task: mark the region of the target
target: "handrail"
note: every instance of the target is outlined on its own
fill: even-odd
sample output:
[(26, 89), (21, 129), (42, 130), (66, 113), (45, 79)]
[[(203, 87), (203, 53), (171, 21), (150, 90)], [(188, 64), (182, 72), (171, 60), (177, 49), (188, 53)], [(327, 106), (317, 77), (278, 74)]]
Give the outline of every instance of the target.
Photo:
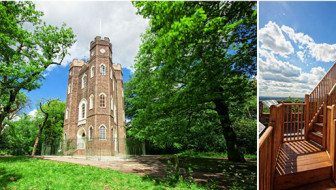
[(334, 88), (334, 84), (336, 83), (336, 64), (334, 64), (329, 70), (326, 75), (322, 78), (318, 84), (314, 89), (309, 95), (309, 108), (310, 108), (309, 112), (309, 116), (308, 120), (311, 121), (318, 110), (321, 106), (322, 104), (325, 100), (327, 94)]
[(265, 131), (260, 138), (259, 143), (259, 189), (262, 190), (268, 190), (272, 189), (273, 170), (271, 169), (274, 161), (273, 159), (274, 155), (273, 150), (273, 136), (274, 132), (273, 127), (271, 124)]

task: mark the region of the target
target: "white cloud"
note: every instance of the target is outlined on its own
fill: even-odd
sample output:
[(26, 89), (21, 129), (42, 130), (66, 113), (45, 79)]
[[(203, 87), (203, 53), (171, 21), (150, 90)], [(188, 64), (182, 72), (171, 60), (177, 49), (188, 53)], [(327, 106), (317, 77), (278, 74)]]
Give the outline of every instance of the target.
[(303, 51), (298, 51), (297, 54), (298, 58), (302, 61), (300, 62), (304, 62), (304, 56), (305, 56)]
[(30, 115), (28, 116), (35, 117), (37, 113), (37, 109), (35, 109), (31, 111), (27, 114)]
[[(260, 41), (262, 45), (259, 51), (259, 88), (261, 96), (281, 96), (304, 97), (304, 94), (309, 94), (324, 76), (327, 72), (323, 67), (319, 66), (311, 68), (307, 71), (304, 65), (298, 67), (297, 64), (293, 65), (293, 61), (296, 55), (302, 62), (307, 62), (312, 59), (323, 62), (328, 62), (336, 60), (336, 44), (317, 43), (307, 34), (295, 32), (295, 30), (288, 26), (283, 26), (279, 27), (275, 22), (270, 22), (261, 29)], [(290, 41), (286, 41), (287, 35)]]
[(270, 72), (279, 74), (285, 77), (297, 77), (300, 75), (301, 69), (298, 67), (293, 65), (288, 62), (277, 60), (273, 54), (269, 52), (264, 50), (261, 50), (259, 51), (260, 55), (259, 66), (260, 72)]
[(265, 26), (259, 30), (259, 39), (261, 43), (261, 48), (265, 49), (270, 50), (275, 54), (282, 55), (280, 56), (286, 57), (294, 52), (294, 49), (291, 43), (285, 39), (285, 37), (282, 32), (282, 31), (279, 26), (275, 23), (270, 21)]
[(311, 37), (302, 33), (295, 33), (294, 29), (291, 28), (287, 26), (283, 25), (284, 26), (281, 26), (282, 31), (284, 31), (289, 37), (291, 39), (296, 43), (303, 44), (301, 45), (306, 45), (310, 43), (313, 43), (314, 41)]
[[(60, 25), (64, 22), (73, 29), (76, 36), (77, 41), (70, 49), (70, 55), (66, 57), (62, 64), (65, 67), (72, 59), (77, 58), (89, 57), (89, 45), (96, 35), (109, 37), (112, 43), (113, 59), (113, 63), (121, 63), (123, 67), (132, 68), (134, 61), (140, 42), (140, 35), (144, 32), (148, 25), (148, 20), (143, 19), (141, 15), (136, 15), (136, 9), (132, 6), (131, 2), (106, 2), (102, 1), (90, 2), (86, 1), (82, 2), (74, 2), (76, 1), (67, 2), (63, 1), (59, 2), (35, 2), (37, 9), (43, 11), (44, 13), (43, 19), (49, 24)], [(102, 23), (102, 30), (100, 35), (100, 19)], [(53, 70), (54, 66), (50, 66), (47, 71)]]
[(294, 31), (295, 30), (287, 26), (281, 26), (281, 29), (287, 34), (289, 38), (299, 45), (299, 49), (308, 49), (310, 55), (318, 61), (327, 62), (331, 62), (336, 60), (336, 44), (331, 44), (323, 43), (319, 44), (314, 41), (311, 37), (303, 33), (298, 33)]

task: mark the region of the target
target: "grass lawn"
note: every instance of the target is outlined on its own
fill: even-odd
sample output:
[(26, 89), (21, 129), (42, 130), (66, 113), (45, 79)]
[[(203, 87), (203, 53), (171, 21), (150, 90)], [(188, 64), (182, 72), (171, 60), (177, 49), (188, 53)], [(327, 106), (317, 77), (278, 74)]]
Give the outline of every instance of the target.
[(165, 183), (160, 183), (156, 181), (133, 174), (127, 174), (116, 171), (89, 166), (84, 166), (73, 164), (50, 161), (26, 157), (0, 157), (0, 188), (5, 189), (20, 189), (24, 190), (33, 189), (68, 189), (75, 190), (84, 189), (86, 190), (93, 189), (97, 190), (102, 189), (106, 190), (113, 189), (201, 189), (203, 188), (192, 183), (182, 182), (178, 182), (172, 186)]

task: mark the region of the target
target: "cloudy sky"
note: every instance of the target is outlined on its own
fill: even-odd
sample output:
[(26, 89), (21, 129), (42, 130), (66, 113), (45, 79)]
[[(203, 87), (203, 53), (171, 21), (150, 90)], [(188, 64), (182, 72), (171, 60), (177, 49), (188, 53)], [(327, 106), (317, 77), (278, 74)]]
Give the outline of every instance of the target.
[(304, 94), (310, 93), (333, 64), (336, 59), (336, 37), (335, 33), (336, 23), (336, 16), (335, 12), (336, 8), (336, 2), (260, 2), (259, 11), (259, 68), (259, 90), (260, 96), (297, 97), (304, 97)]
[(134, 59), (137, 53), (140, 42), (140, 36), (144, 32), (148, 25), (148, 20), (143, 19), (142, 16), (136, 14), (136, 10), (130, 2), (115, 2), (89, 1), (78, 2), (72, 1), (70, 2), (61, 1), (57, 2), (36, 2), (36, 8), (44, 13), (43, 20), (52, 25), (60, 25), (64, 23), (71, 27), (76, 35), (77, 42), (73, 46), (70, 51), (71, 54), (67, 57), (61, 66), (47, 68), (46, 79), (43, 80), (43, 84), (41, 88), (27, 93), (31, 101), (31, 106), (24, 111), (29, 112), (33, 112), (39, 100), (43, 99), (58, 98), (65, 101), (66, 95), (66, 91), (69, 63), (75, 58), (82, 58), (89, 57), (89, 45), (96, 35), (109, 37), (112, 44), (113, 58), (113, 62), (122, 64), (124, 75), (124, 81), (127, 81), (133, 69)]

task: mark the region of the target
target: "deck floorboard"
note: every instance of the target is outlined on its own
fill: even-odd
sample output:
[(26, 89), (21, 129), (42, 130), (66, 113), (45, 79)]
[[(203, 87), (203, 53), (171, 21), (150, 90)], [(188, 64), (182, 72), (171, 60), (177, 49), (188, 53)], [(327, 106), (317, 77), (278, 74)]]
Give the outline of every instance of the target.
[(276, 175), (283, 175), (301, 172), (317, 169), (319, 168), (330, 167), (332, 164), (328, 155), (325, 151), (321, 150), (321, 148), (310, 142), (305, 140), (300, 141), (288, 142), (282, 144), (279, 152), (276, 169), (277, 173)]

